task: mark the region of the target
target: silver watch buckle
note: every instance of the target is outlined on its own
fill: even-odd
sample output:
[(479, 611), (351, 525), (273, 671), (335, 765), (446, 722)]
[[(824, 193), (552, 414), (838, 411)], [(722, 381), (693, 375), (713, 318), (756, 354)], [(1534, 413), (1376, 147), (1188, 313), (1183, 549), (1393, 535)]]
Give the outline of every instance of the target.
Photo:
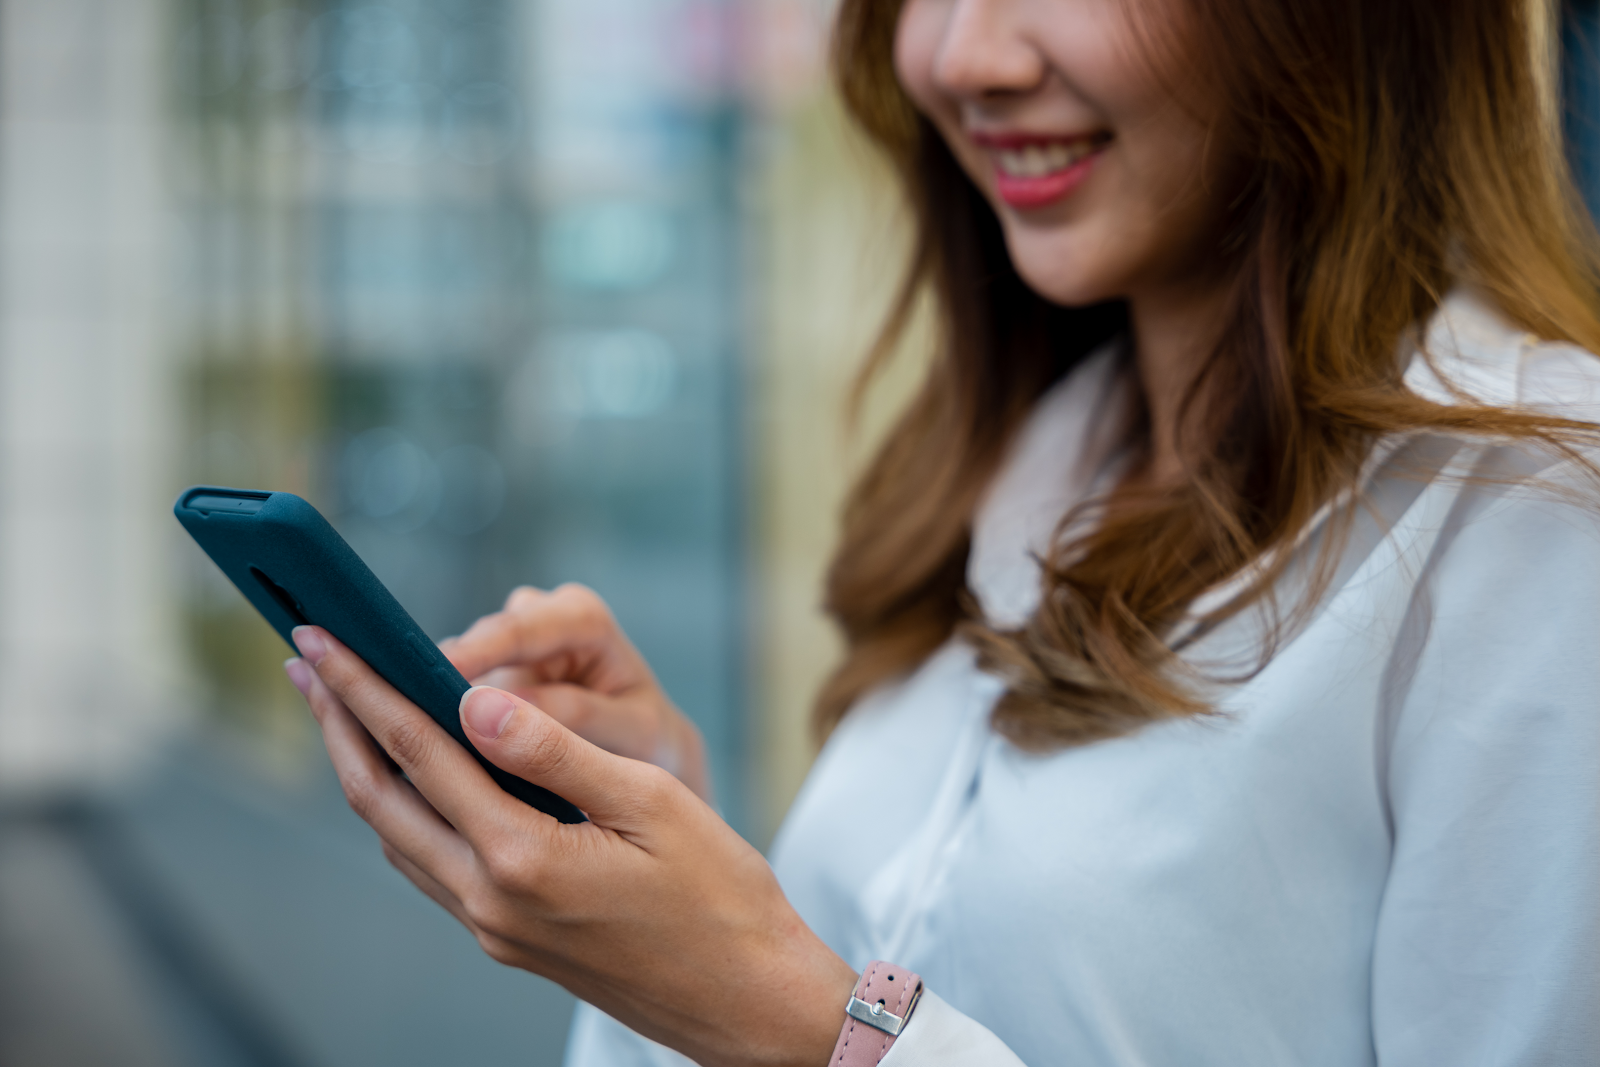
[(864, 1001), (853, 995), (846, 1007), (847, 1015), (892, 1037), (897, 1037), (919, 1002), (922, 990), (920, 986), (912, 996), (911, 1004), (907, 1008), (904, 1016), (898, 1016), (888, 1011), (882, 1001), (871, 1003)]

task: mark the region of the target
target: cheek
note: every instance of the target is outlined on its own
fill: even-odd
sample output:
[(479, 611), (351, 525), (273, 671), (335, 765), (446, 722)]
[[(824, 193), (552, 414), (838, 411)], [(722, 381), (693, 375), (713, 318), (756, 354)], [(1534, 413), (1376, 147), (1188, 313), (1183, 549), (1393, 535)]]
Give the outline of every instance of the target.
[(898, 19), (894, 41), (894, 68), (899, 81), (918, 109), (929, 115), (937, 114), (950, 106), (935, 87), (934, 72), (949, 12), (950, 0), (906, 0)]
[(1210, 138), (1206, 127), (1191, 116), (1181, 116), (1158, 136), (1138, 146), (1142, 151), (1129, 153), (1130, 182), (1141, 191), (1140, 201), (1132, 206), (1151, 233), (1151, 241), (1160, 252), (1180, 262), (1219, 237), (1229, 204), (1238, 192), (1238, 163)]
[(1215, 159), (1207, 159), (1203, 137), (1170, 136), (1139, 143), (1129, 136), (1117, 157), (1067, 217), (1047, 223), (1000, 212), (1012, 260), (1027, 283), (1046, 297), (1064, 304), (1081, 305), (1111, 298), (1135, 296), (1145, 288), (1190, 282), (1216, 270), (1216, 248), (1233, 188)]

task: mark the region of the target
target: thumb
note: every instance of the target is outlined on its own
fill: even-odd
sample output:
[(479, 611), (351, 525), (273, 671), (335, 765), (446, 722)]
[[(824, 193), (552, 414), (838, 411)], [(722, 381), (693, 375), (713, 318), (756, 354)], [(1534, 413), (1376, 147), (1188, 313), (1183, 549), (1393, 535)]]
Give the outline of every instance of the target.
[(536, 707), (504, 691), (487, 686), (476, 686), (463, 695), (460, 712), (463, 727), (471, 743), (496, 766), (554, 792), (574, 804), (600, 825), (626, 831), (653, 805), (650, 798), (658, 795), (663, 783), (658, 778), (676, 784), (672, 777), (651, 765), (608, 753), (575, 734)]

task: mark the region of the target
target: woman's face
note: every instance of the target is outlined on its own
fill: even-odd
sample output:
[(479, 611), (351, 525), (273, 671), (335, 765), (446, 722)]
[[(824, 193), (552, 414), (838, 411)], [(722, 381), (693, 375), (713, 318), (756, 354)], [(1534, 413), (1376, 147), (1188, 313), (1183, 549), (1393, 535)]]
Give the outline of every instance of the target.
[[(905, 0), (896, 33), (896, 72), (915, 103), (940, 130), (960, 164), (992, 203), (1003, 225), (1011, 257), (1023, 279), (1048, 300), (1072, 306), (1214, 281), (1219, 265), (1214, 251), (1232, 188), (1228, 163), (1207, 139), (1212, 111), (1195, 82), (1179, 71), (1181, 0)], [(1161, 48), (1151, 51), (1149, 27), (1162, 31)]]

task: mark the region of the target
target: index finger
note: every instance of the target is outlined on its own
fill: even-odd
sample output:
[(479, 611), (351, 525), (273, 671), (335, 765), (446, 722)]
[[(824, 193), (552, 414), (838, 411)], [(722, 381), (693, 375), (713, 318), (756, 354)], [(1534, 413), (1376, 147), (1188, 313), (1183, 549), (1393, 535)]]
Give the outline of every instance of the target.
[(446, 654), (466, 678), (475, 680), (494, 668), (515, 665), (527, 668), (538, 683), (569, 682), (604, 691), (638, 683), (648, 672), (614, 624), (609, 611), (599, 596), (580, 586), (567, 585), (548, 593), (525, 586), (513, 591), (502, 611), (479, 619), (467, 631), (442, 647)]
[(322, 681), (356, 717), (429, 803), (469, 841), (477, 841), (515, 821), (523, 833), (530, 829), (526, 813), (535, 810), (506, 794), (460, 743), (326, 630), (313, 626), (301, 626), (292, 633), (297, 646)]

